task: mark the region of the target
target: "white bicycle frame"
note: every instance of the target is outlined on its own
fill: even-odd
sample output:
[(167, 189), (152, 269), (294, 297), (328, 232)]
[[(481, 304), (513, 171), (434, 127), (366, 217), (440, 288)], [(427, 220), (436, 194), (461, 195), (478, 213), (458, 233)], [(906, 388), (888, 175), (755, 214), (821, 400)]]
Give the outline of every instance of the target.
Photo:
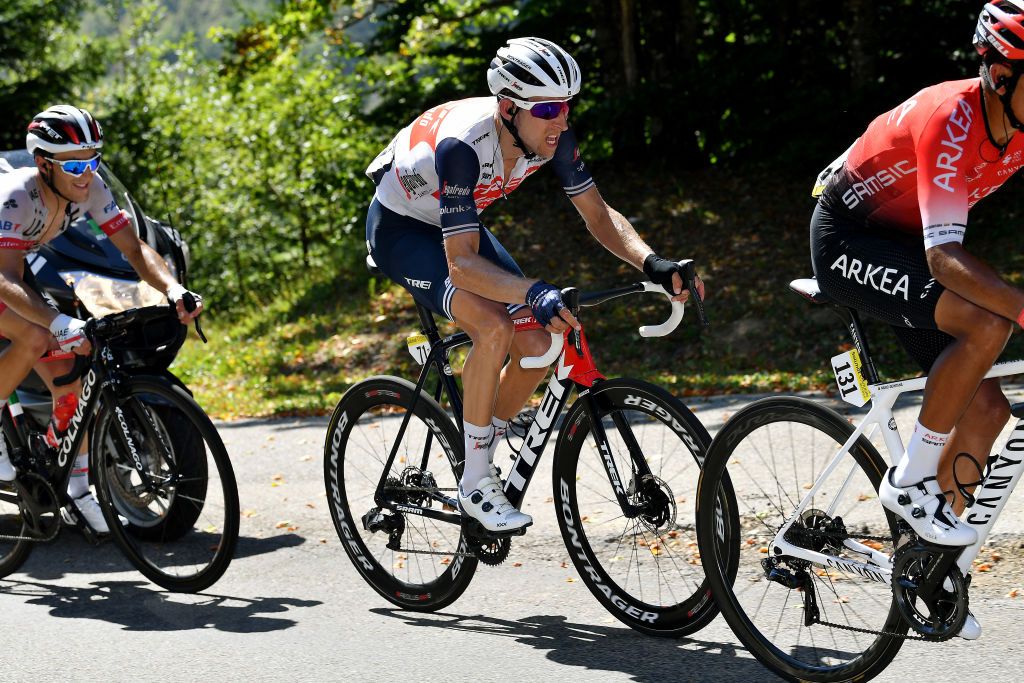
[[(850, 464), (850, 471), (826, 512), (829, 517), (833, 516), (859, 466), (848, 457), (849, 448), (864, 434), (869, 439), (880, 429), (891, 462), (896, 463), (905, 451), (892, 411), (895, 401), (904, 393), (923, 390), (927, 377), (869, 385), (871, 408), (836, 454), (769, 545), (769, 556), (788, 556), (888, 584), (892, 574), (892, 561), (889, 556), (850, 538), (844, 541), (845, 548), (865, 558), (863, 562), (844, 559), (794, 545), (783, 537), (809, 505), (831, 474), (846, 463)], [(964, 549), (956, 562), (965, 578), (1024, 470), (1024, 419), (1019, 419), (984, 481), (976, 492), (974, 504), (963, 512), (961, 519), (976, 529), (979, 538), (975, 544)], [(996, 364), (986, 375), (986, 379), (1024, 373), (1024, 360)]]

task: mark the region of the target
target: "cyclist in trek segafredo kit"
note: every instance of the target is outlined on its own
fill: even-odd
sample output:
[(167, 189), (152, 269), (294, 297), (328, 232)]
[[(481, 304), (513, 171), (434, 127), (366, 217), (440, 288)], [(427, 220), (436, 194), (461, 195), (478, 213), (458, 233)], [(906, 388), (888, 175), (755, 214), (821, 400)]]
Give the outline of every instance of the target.
[[(969, 208), (1004, 184), (1024, 163), (1024, 87), (1017, 87), (1024, 68), (1024, 2), (987, 3), (981, 13), (973, 40), (983, 62), (979, 78), (943, 83), (926, 88), (872, 121), (865, 133), (819, 177), (815, 192), (821, 194), (811, 222), (811, 256), (819, 286), (828, 297), (888, 322), (908, 352), (928, 375), (921, 412), (903, 458), (885, 475), (878, 494), (883, 505), (905, 520), (923, 540), (946, 546), (968, 546), (978, 539), (974, 528), (954, 514), (963, 510), (964, 500), (956, 494), (956, 483), (979, 480), (995, 438), (1009, 418), (1009, 407), (997, 379), (982, 380), (1006, 344), (1014, 322), (1024, 325), (1024, 292), (1006, 283), (992, 267), (963, 248)], [(960, 636), (971, 639), (981, 636), (977, 621), (970, 614)]]
[[(185, 312), (182, 298), (187, 290), (175, 280), (163, 259), (132, 231), (128, 217), (121, 212), (108, 187), (97, 173), (103, 141), (101, 126), (87, 111), (68, 105), (56, 105), (35, 116), (28, 128), (26, 144), (36, 166), (0, 174), (0, 334), (11, 342), (0, 355), (0, 408), (34, 367), (48, 386), (55, 402), (60, 396), (81, 390), (80, 382), (57, 388), (51, 380), (70, 371), (71, 361), (38, 362), (46, 351), (58, 349), (87, 355), (91, 348), (83, 333), (84, 321), (57, 312), (34, 288), (30, 270), (25, 269), (25, 255), (59, 235), (82, 216), (90, 217), (119, 249), (143, 280), (166, 294), (175, 303), (181, 323), (187, 323), (202, 311), (201, 301), (193, 313)], [(88, 452), (78, 453), (67, 490), (80, 514), (93, 530), (104, 534), (109, 531), (101, 511), (88, 486)], [(0, 482), (9, 482), (16, 477), (4, 440), (0, 437)]]
[[(473, 343), (463, 370), (465, 466), (458, 490), (462, 511), (493, 532), (515, 531), (531, 525), (531, 518), (513, 507), (504, 494), (492, 459), (510, 418), (520, 410), (543, 378), (546, 370), (523, 370), (518, 359), (544, 353), (551, 335), (579, 325), (563, 305), (558, 287), (525, 275), (495, 237), (480, 221), (479, 212), (517, 188), (524, 179), (548, 163), (593, 235), (606, 248), (685, 300), (687, 295), (675, 262), (655, 255), (623, 216), (605, 204), (584, 162), (568, 122), (571, 99), (580, 92), (581, 76), (577, 62), (555, 43), (537, 38), (510, 39), (490, 64), (486, 77), (492, 97), (473, 98), (436, 105), (400, 131), (366, 171), (378, 186), (367, 216), (367, 243), (373, 259), (388, 276), (408, 289), (419, 303), (453, 321), (468, 333)], [(547, 329), (515, 333), (512, 320), (532, 313)]]

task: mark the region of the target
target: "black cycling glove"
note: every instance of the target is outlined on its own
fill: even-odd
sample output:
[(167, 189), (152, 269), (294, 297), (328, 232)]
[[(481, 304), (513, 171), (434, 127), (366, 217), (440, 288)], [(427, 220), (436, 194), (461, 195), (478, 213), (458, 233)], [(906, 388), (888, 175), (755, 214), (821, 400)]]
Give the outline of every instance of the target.
[[(651, 281), (662, 286), (673, 295), (680, 294), (673, 288), (672, 277), (673, 273), (679, 273), (682, 279), (682, 269), (677, 262), (663, 258), (653, 253), (652, 253), (645, 258), (643, 265), (643, 271)], [(685, 288), (685, 281), (683, 284)]]
[(543, 280), (539, 280), (531, 286), (526, 295), (526, 302), (530, 307), (537, 321), (545, 327), (550, 324), (552, 319), (559, 316), (559, 311), (565, 308), (559, 289)]

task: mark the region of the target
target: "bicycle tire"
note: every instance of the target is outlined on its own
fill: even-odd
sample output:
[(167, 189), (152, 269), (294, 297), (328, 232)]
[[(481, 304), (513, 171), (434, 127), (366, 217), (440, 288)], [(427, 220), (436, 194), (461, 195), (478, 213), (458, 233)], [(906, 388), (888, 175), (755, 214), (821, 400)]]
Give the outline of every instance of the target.
[[(175, 384), (156, 376), (133, 376), (118, 395), (116, 405), (109, 405), (107, 396), (103, 396), (91, 430), (91, 463), (99, 501), (111, 535), (128, 559), (148, 579), (170, 591), (197, 593), (213, 585), (225, 573), (233, 558), (238, 539), (240, 519), (237, 486), (229, 456), (212, 421), (188, 393)], [(129, 519), (150, 515), (156, 523), (142, 526), (135, 522), (122, 526), (117, 515), (124, 509)], [(171, 436), (166, 419), (179, 428), (188, 423), (188, 437)], [(128, 430), (131, 440), (126, 439), (124, 429)]]
[[(385, 515), (389, 523), (403, 525), (401, 544), (409, 549), (453, 554), (432, 555), (403, 552), (386, 548), (387, 533), (366, 531), (361, 518), (378, 507), (373, 497), (393, 442), (386, 427), (397, 428), (410, 406), (416, 387), (401, 377), (378, 376), (357, 383), (341, 398), (330, 419), (324, 449), (324, 475), (331, 516), (343, 548), (364, 580), (385, 599), (402, 608), (419, 611), (434, 611), (453, 603), (467, 589), (479, 560), (454, 554), (468, 552), (466, 538), (460, 527), (409, 513), (391, 512)], [(430, 463), (440, 463), (440, 468), (426, 470), (438, 486), (457, 487), (462, 465), (462, 438), (452, 421), (429, 395), (420, 393), (389, 479), (406, 482), (405, 467), (425, 471), (410, 464), (412, 457), (419, 458), (430, 434)], [(424, 501), (410, 501), (409, 508)]]
[[(795, 397), (760, 399), (736, 413), (716, 435), (703, 468), (697, 505), (698, 539), (701, 550), (719, 545), (721, 530), (736, 529), (738, 525), (721, 523), (711, 511), (716, 503), (711, 493), (728, 471), (737, 493), (740, 525), (748, 540), (742, 541), (739, 570), (733, 575), (716, 562), (704, 565), (718, 606), (735, 634), (763, 665), (789, 680), (820, 681), (867, 680), (879, 674), (895, 657), (909, 628), (898, 612), (888, 582), (873, 581), (828, 567), (804, 566), (799, 590), (766, 579), (768, 546), (785, 520), (791, 516), (824, 469), (855, 429), (837, 412), (812, 401)], [(871, 536), (888, 541), (867, 540), (879, 553), (891, 555), (896, 536), (896, 518), (881, 506), (875, 493), (888, 465), (863, 435), (849, 450), (854, 462), (848, 467), (841, 463), (829, 476), (801, 516), (800, 527), (808, 529), (834, 518), (828, 511), (841, 511), (846, 528), (854, 527), (854, 535)], [(825, 622), (843, 625), (833, 626), (817, 623), (805, 627), (803, 603), (811, 593)], [(840, 543), (823, 551), (854, 560), (864, 560)], [(779, 567), (797, 576), (801, 562), (780, 557)], [(864, 628), (876, 632), (873, 636), (839, 627)], [(794, 495), (784, 490), (782, 479), (795, 488)], [(838, 495), (832, 492), (832, 484), (839, 486)]]
[[(27, 533), (27, 525), (21, 516), (21, 501), (16, 489), (11, 485), (5, 484), (0, 491), (0, 536), (24, 537)], [(34, 542), (25, 538), (14, 540), (0, 538), (0, 578), (6, 577), (18, 570), (27, 560), (31, 553)], [(0, 438), (6, 438), (1, 432)]]
[[(584, 401), (578, 399), (567, 416), (558, 439), (553, 470), (553, 486), (556, 515), (565, 545), (582, 580), (606, 609), (629, 627), (653, 636), (677, 637), (696, 632), (718, 614), (698, 556), (693, 511), (701, 462), (712, 440), (704, 426), (686, 406), (664, 389), (641, 381), (622, 378), (598, 382), (589, 393), (596, 401), (609, 442), (623, 488), (634, 505), (646, 499), (651, 508), (666, 513), (627, 520), (614, 548), (608, 536), (622, 526), (622, 509), (601, 458)], [(627, 448), (631, 434), (658, 481), (639, 482)], [(727, 479), (718, 488), (722, 504), (734, 510), (736, 504)], [(737, 554), (723, 547), (720, 553), (731, 558)]]

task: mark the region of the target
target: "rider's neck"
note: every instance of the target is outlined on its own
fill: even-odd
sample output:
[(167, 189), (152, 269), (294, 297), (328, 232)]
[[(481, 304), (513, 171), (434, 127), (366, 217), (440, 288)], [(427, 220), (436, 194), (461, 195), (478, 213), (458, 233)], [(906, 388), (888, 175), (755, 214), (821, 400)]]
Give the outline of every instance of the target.
[(1003, 148), (1009, 143), (1016, 131), (1011, 125), (1005, 114), (1005, 109), (1001, 100), (996, 92), (983, 87), (982, 92), (985, 101), (988, 129), (991, 141), (998, 147)]
[(516, 161), (520, 157), (525, 156), (524, 151), (515, 145), (514, 138), (506, 128), (504, 121), (502, 120), (500, 112), (495, 112), (495, 126), (497, 131), (499, 144), (501, 151), (502, 157), (505, 162)]
[(59, 212), (62, 207), (62, 203), (67, 203), (67, 200), (57, 195), (43, 177), (42, 172), (37, 167), (37, 183), (36, 184), (40, 192), (40, 196), (44, 206), (51, 214)]

